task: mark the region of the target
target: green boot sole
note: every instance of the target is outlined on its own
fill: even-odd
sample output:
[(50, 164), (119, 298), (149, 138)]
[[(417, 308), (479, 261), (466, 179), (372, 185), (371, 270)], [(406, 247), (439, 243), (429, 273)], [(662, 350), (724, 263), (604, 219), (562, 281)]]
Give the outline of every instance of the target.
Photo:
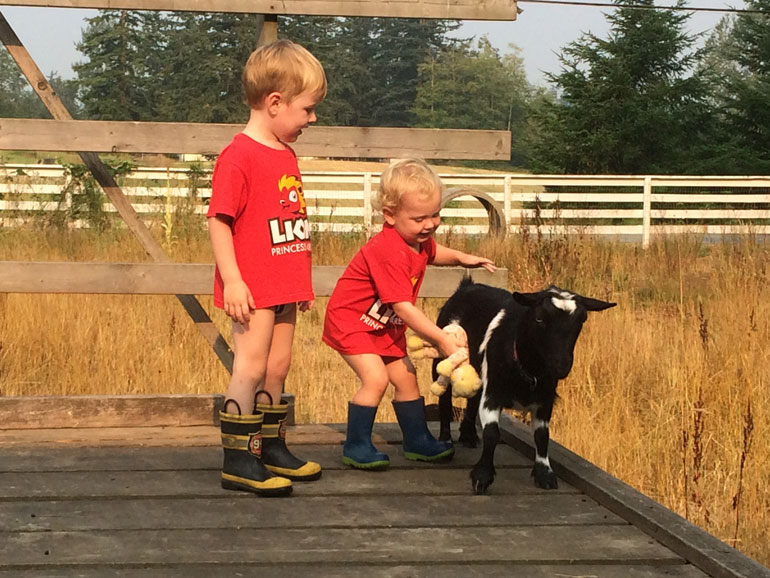
[(389, 460), (383, 460), (365, 463), (357, 462), (350, 458), (343, 456), (342, 460), (343, 464), (359, 469), (374, 470), (383, 470), (388, 468), (390, 464)]
[(434, 462), (442, 461), (451, 459), (456, 451), (453, 447), (439, 454), (432, 456), (427, 456), (419, 454), (408, 452), (404, 453), (405, 458), (411, 460), (415, 461)]

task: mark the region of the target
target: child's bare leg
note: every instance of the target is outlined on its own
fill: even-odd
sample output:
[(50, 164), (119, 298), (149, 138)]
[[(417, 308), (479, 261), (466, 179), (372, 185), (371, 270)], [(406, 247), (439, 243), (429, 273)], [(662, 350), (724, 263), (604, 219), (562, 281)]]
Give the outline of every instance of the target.
[[(264, 390), (269, 394), (275, 404), (279, 404), (285, 381), (289, 371), (291, 362), (291, 353), (296, 324), (296, 317), (297, 309), (295, 303), (283, 305), (283, 310), (275, 314), (275, 318), (264, 383)], [(259, 403), (268, 403), (266, 399), (260, 399)]]
[(416, 375), (416, 371), (409, 357), (401, 358), (385, 358), (385, 365), (388, 375), (389, 382), (394, 385), (394, 400), (399, 402), (416, 400), (420, 397), (420, 393)]
[(342, 355), (345, 360), (355, 372), (361, 382), (361, 386), (348, 405), (348, 417), (346, 441), (343, 447), (343, 463), (356, 468), (369, 469), (377, 469), (386, 468), (389, 464), (389, 457), (375, 448), (371, 440), (372, 429), (378, 405), (388, 384), (388, 373), (381, 357), (374, 354), (361, 354), (359, 355)]
[[(232, 328), (234, 356), (233, 372), (224, 399), (236, 401), (240, 409), (240, 414), (253, 414), (254, 398), (257, 388), (263, 387), (267, 370), (268, 357), (273, 336), (274, 312), (270, 309), (257, 309), (251, 313), (250, 319), (245, 325), (234, 321)], [(236, 409), (230, 403), (224, 410), (230, 413), (235, 413)]]
[(426, 461), (436, 461), (450, 458), (455, 453), (451, 442), (437, 441), (429, 431), (426, 423), (424, 398), (420, 395), (414, 367), (409, 357), (390, 360), (386, 365), (390, 380), (394, 384), (395, 390), (393, 405), (399, 425), (403, 434), (403, 444), (404, 454), (407, 459)]
[(288, 373), (291, 360), (291, 351), (296, 319), (296, 304), (289, 304), (276, 313), (272, 342), (269, 353), (263, 391), (271, 395), (257, 396), (257, 410), (263, 413), (262, 441), (262, 461), (272, 473), (294, 480), (309, 481), (319, 479), (322, 474), (321, 466), (317, 463), (298, 458), (291, 453), (285, 444), (286, 428), (284, 427), (288, 413), (288, 406), (281, 402), (283, 384)]
[(359, 379), (361, 385), (351, 401), (357, 405), (376, 408), (379, 404), (389, 383), (388, 371), (382, 358), (375, 354), (368, 354), (346, 355), (342, 354), (343, 358), (353, 370)]

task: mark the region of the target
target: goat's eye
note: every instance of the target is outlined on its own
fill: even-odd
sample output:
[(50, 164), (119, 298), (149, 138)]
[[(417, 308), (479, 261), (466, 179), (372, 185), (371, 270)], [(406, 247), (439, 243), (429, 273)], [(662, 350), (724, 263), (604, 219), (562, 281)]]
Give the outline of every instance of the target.
[(535, 318), (536, 323), (539, 325), (545, 325), (545, 320), (541, 318)]

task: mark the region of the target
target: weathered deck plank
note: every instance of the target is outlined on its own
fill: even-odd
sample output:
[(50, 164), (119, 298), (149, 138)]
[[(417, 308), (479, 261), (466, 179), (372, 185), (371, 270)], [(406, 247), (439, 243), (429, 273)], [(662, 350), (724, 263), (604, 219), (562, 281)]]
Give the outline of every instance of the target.
[[(97, 447), (75, 448), (71, 447), (57, 448), (54, 453), (49, 449), (27, 448), (0, 449), (0, 473), (17, 472), (93, 471), (180, 470), (220, 470), (222, 463), (222, 450), (218, 447), (187, 447), (109, 448)], [(390, 453), (392, 468), (469, 468), (479, 460), (481, 449), (460, 448), (451, 462), (432, 464), (407, 460), (403, 456), (399, 446), (382, 442), (379, 447)], [(341, 445), (314, 445), (289, 443), (289, 448), (298, 456), (313, 455), (314, 460), (320, 463), (324, 470), (342, 470), (348, 468), (341, 463)], [(510, 447), (500, 446), (496, 452), (496, 468), (516, 467), (531, 468), (532, 462)]]
[[(90, 498), (183, 497), (230, 498), (233, 493), (221, 489), (219, 472), (211, 470), (176, 471), (135, 471), (102, 473), (98, 472), (49, 472), (35, 473), (17, 472), (0, 474), (0, 500), (16, 500), (33, 498), (38, 500), (85, 499)], [(327, 471), (319, 481), (306, 484), (295, 484), (295, 494), (305, 496), (350, 496), (371, 494), (396, 496), (417, 495), (444, 495), (467, 496), (471, 494), (471, 485), (467, 468), (434, 470), (430, 469), (392, 469), (382, 472), (363, 472), (348, 470)], [(500, 472), (494, 485), (494, 494), (529, 494), (543, 492), (533, 486), (528, 469), (511, 468)], [(564, 482), (556, 492), (576, 493), (575, 489)], [(245, 496), (249, 494), (235, 494), (235, 497)]]
[[(270, 519), (272, 528), (362, 528), (375, 526), (408, 528), (425, 527), (426, 523), (437, 526), (458, 528), (559, 525), (627, 525), (626, 521), (579, 494), (496, 496), (397, 496), (398, 508), (394, 507), (394, 496), (356, 496), (353, 509), (347, 497), (303, 497), (299, 488), (290, 505), (284, 500), (247, 500), (200, 498), (42, 501), (0, 502), (0, 532), (135, 530), (153, 530), (181, 528), (218, 529), (234, 528), (262, 528), (264, 519)], [(467, 515), (470, 507), (474, 515)]]
[(17, 532), (0, 542), (0, 559), (7, 566), (85, 564), (131, 564), (228, 563), (234, 560), (264, 564), (331, 563), (345, 562), (374, 564), (471, 562), (476, 561), (536, 564), (541, 563), (566, 564), (577, 561), (591, 563), (630, 562), (652, 564), (682, 563), (682, 559), (632, 526), (608, 525), (604, 526), (476, 527), (470, 533), (467, 529), (435, 527), (409, 528), (358, 528), (353, 532), (348, 529), (329, 528), (265, 529), (238, 531), (232, 529), (183, 529), (77, 532)]

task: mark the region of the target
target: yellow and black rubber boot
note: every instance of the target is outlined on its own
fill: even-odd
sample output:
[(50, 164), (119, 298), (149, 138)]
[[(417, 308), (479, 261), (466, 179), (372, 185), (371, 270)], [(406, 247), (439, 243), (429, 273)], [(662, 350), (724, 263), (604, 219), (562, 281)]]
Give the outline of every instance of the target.
[[(221, 436), (224, 458), (221, 476), (221, 484), (223, 489), (248, 491), (263, 496), (288, 496), (292, 491), (292, 485), (290, 480), (283, 477), (275, 476), (267, 470), (261, 459), (263, 442), (261, 431), (264, 416), (257, 411), (252, 415), (231, 414), (220, 410)], [(232, 400), (226, 400), (224, 408), (229, 403), (238, 403)]]
[(270, 404), (256, 404), (255, 412), (265, 414), (262, 429), (263, 446), (262, 453), (262, 460), (266, 468), (273, 473), (295, 481), (311, 481), (319, 479), (322, 474), (321, 465), (315, 462), (302, 460), (294, 456), (286, 446), (286, 425), (288, 409), (288, 403), (282, 400), (279, 404), (272, 404), (272, 399), (266, 391), (261, 391), (257, 393), (270, 397)]

